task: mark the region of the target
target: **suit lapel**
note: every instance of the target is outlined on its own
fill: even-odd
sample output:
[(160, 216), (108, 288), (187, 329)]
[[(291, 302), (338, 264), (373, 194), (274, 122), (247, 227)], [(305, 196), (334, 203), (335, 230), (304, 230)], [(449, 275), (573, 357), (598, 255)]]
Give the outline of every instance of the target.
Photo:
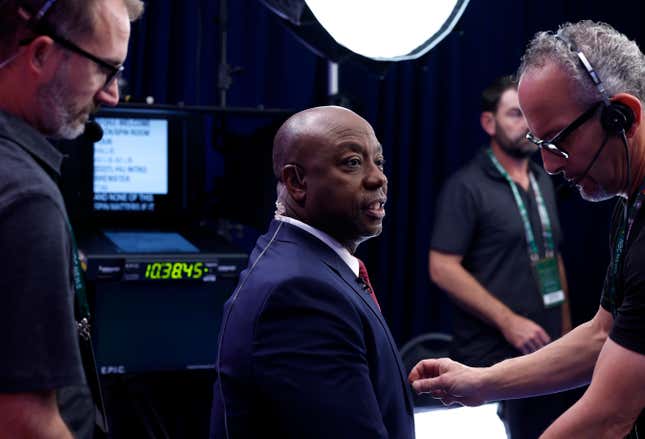
[(347, 265), (337, 254), (333, 249), (313, 235), (288, 223), (284, 223), (282, 229), (283, 233), (277, 239), (281, 241), (292, 242), (302, 245), (306, 244), (327, 266), (347, 284), (368, 307), (383, 326), (387, 325), (380, 311), (370, 296), (364, 290), (358, 279)]
[(370, 309), (372, 313), (376, 318), (381, 326), (388, 340), (391, 351), (396, 361), (407, 404), (409, 412), (413, 414), (413, 402), (410, 394), (409, 385), (407, 379), (407, 375), (404, 371), (397, 345), (394, 340), (387, 324), (382, 314), (371, 297), (363, 290), (362, 286), (358, 283), (351, 270), (340, 258), (336, 258), (342, 265), (336, 263), (336, 267), (328, 261), (324, 262), (342, 278), (345, 283), (356, 292), (361, 299)]
[(409, 412), (413, 414), (413, 405), (406, 374), (402, 365), (398, 348), (391, 334), (388, 326), (381, 312), (369, 294), (366, 293), (354, 274), (344, 261), (326, 244), (311, 234), (288, 223), (284, 223), (278, 240), (295, 242), (301, 245), (305, 244), (309, 246), (330, 269), (344, 281), (347, 285), (361, 300), (369, 309), (373, 317), (378, 321), (384, 332), (388, 341), (393, 355), (396, 361)]

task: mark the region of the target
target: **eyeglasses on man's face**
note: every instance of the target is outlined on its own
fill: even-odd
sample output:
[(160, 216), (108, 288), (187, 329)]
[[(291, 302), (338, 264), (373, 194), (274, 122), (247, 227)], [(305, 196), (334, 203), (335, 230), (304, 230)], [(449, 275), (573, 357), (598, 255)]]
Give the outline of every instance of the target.
[(578, 117), (574, 121), (559, 132), (550, 140), (543, 140), (538, 138), (531, 133), (527, 133), (526, 138), (540, 148), (548, 151), (565, 159), (569, 158), (568, 152), (560, 146), (556, 146), (562, 143), (566, 137), (591, 118), (602, 103), (603, 102), (597, 102)]
[[(121, 75), (124, 69), (123, 64), (115, 65), (101, 59), (85, 50), (63, 37), (44, 26), (40, 25), (37, 34), (47, 36), (62, 47), (96, 63), (106, 78), (105, 82), (102, 87), (103, 90), (107, 90)], [(33, 37), (20, 41), (19, 45), (28, 45), (37, 37)]]

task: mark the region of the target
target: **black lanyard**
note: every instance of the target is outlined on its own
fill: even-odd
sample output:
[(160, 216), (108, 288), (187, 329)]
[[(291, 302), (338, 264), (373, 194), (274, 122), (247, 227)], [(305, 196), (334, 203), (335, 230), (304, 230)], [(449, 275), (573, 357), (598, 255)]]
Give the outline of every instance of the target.
[(613, 251), (613, 256), (611, 264), (608, 271), (608, 281), (606, 285), (611, 313), (615, 319), (618, 306), (616, 298), (617, 282), (619, 272), (621, 271), (624, 253), (625, 244), (628, 239), (637, 215), (645, 198), (645, 181), (640, 186), (637, 196), (630, 208), (628, 202), (625, 207), (628, 213), (621, 218), (617, 233)]
[(79, 345), (83, 362), (86, 377), (96, 406), (97, 426), (104, 433), (109, 432), (107, 418), (101, 388), (100, 381), (97, 373), (96, 364), (91, 337), (90, 310), (87, 298), (84, 271), (79, 257), (79, 253), (74, 233), (69, 219), (67, 222), (72, 246), (73, 280), (76, 300), (77, 322), (77, 327), (79, 335)]
[(73, 230), (69, 220), (67, 221), (72, 247), (73, 280), (75, 293), (77, 313), (79, 318), (77, 323), (80, 336), (86, 340), (90, 340), (90, 311), (87, 298), (86, 289), (83, 270), (79, 256), (78, 248)]

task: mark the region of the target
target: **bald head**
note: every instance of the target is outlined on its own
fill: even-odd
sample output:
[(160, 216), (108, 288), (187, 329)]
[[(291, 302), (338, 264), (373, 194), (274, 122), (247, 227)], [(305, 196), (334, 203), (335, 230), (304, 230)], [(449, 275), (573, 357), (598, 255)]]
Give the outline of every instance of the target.
[(372, 128), (367, 121), (350, 110), (340, 107), (327, 106), (313, 108), (297, 113), (284, 123), (275, 137), (273, 154), (274, 172), (278, 180), (278, 214), (297, 219), (329, 235), (353, 252), (359, 243), (381, 232), (387, 189), (387, 179), (383, 172), (383, 152)]
[(352, 127), (360, 126), (364, 128), (366, 132), (373, 134), (373, 130), (367, 121), (350, 110), (342, 107), (334, 106), (322, 106), (304, 110), (293, 115), (280, 127), (274, 139), (273, 148), (273, 169), (275, 177), (280, 180), (283, 167), (290, 163), (301, 163), (303, 157), (315, 152), (320, 143), (330, 138), (335, 134)]

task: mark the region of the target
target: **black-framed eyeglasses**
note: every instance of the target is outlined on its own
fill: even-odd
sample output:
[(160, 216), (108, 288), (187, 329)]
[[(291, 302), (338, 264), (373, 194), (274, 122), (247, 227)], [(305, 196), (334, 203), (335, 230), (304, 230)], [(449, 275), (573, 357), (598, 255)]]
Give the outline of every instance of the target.
[(527, 133), (526, 138), (540, 148), (548, 151), (565, 159), (569, 159), (569, 154), (560, 146), (556, 145), (561, 142), (570, 134), (592, 117), (602, 102), (597, 102), (578, 117), (574, 121), (559, 132), (550, 140), (543, 140), (538, 138), (531, 133)]
[[(37, 34), (47, 36), (62, 47), (86, 58), (97, 64), (106, 76), (106, 80), (102, 88), (104, 90), (108, 89), (112, 84), (122, 73), (124, 69), (123, 64), (115, 65), (101, 59), (85, 50), (63, 37), (62, 37), (46, 27), (39, 24)], [(19, 45), (28, 45), (37, 37), (32, 37), (20, 41)]]

